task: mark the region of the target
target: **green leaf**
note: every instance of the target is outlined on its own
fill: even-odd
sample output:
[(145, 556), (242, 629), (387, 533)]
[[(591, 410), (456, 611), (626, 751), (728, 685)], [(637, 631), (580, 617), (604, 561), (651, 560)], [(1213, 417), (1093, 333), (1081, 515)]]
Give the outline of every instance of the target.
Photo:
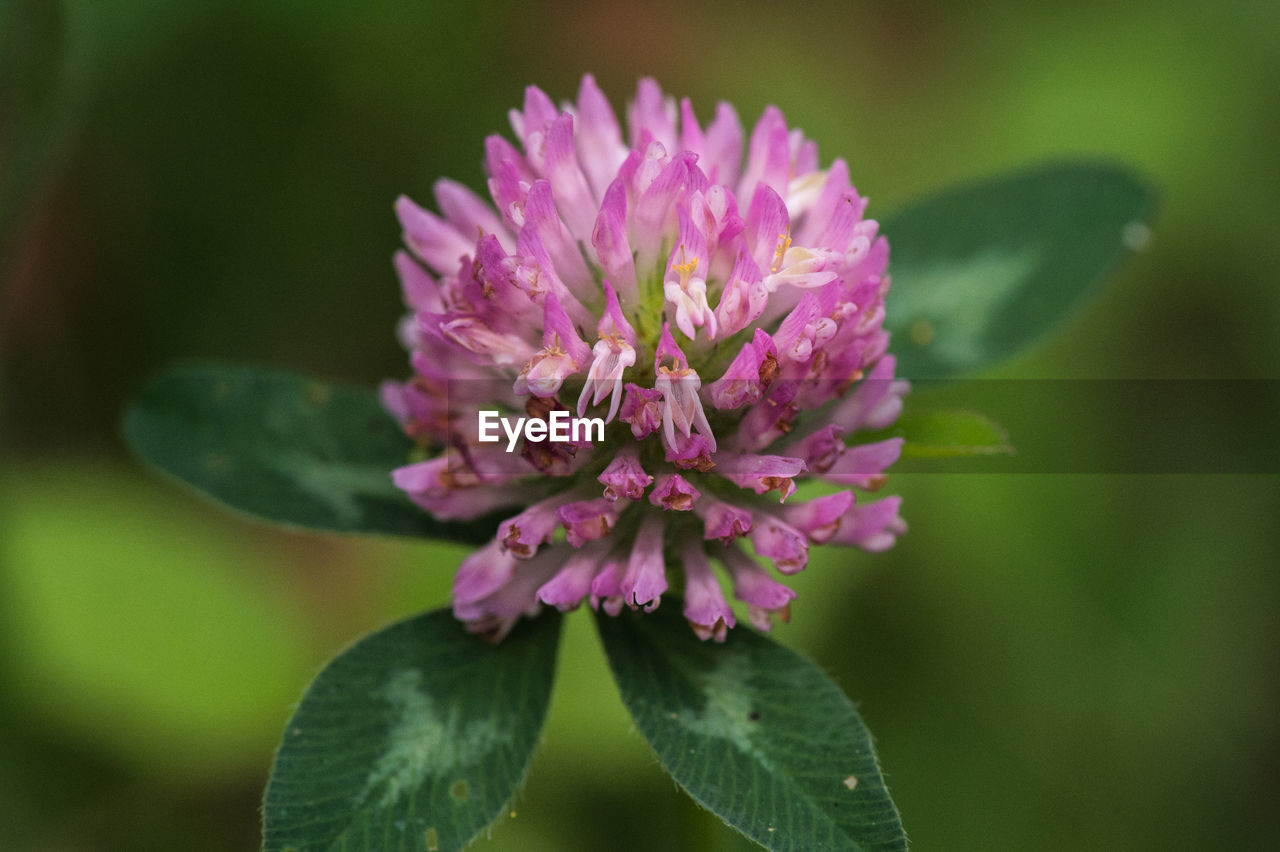
[(681, 615), (679, 599), (665, 600), (661, 610), (648, 614), (625, 612), (618, 618), (598, 617), (597, 625), (624, 702), (665, 768), (692, 797), (748, 837), (773, 850), (899, 850), (907, 848), (900, 819), (884, 785), (869, 734), (851, 704), (834, 683), (809, 661), (745, 627), (732, 630), (725, 645), (698, 641)]
[(1004, 429), (997, 423), (981, 413), (961, 409), (913, 410), (908, 407), (891, 428), (869, 433), (856, 434), (859, 443), (869, 443), (894, 437), (904, 438), (901, 459), (932, 459), (1007, 454), (1013, 454), (1014, 450)]
[(890, 240), (890, 271), (893, 282), (886, 304), (886, 326), (894, 335), (892, 348), (898, 359), (898, 374), (910, 378), (934, 378), (978, 371), (1011, 356), (1069, 317), (1128, 249), (1142, 246), (1148, 232), (1144, 221), (1153, 206), (1152, 192), (1127, 171), (1110, 165), (1068, 161), (946, 190), (882, 218), (880, 231)]
[(554, 611), (522, 622), (497, 647), (468, 634), (449, 611), (437, 611), (401, 622), (368, 637), (335, 658), (314, 681), (288, 725), (276, 757), (264, 804), (264, 852), (331, 852), (353, 850), (459, 850), (498, 816), (522, 781), (545, 718), (552, 685), (561, 619)]
[(149, 383), (125, 415), (125, 440), (143, 460), (232, 508), (284, 525), (340, 532), (426, 536), (479, 544), (492, 537), (502, 516), (465, 523), (441, 523), (413, 503), (391, 481), (391, 470), (408, 463), (413, 445), (379, 403), (375, 392), (325, 383), (286, 372), (248, 367), (209, 364), (176, 366)]

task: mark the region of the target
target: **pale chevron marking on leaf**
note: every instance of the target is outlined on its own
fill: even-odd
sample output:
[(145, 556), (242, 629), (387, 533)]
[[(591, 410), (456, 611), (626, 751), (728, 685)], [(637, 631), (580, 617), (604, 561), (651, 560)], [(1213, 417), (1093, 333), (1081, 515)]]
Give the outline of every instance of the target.
[(361, 513), (356, 497), (398, 497), (389, 472), (360, 465), (333, 463), (318, 465), (305, 456), (281, 458), (277, 463), (269, 465), (288, 478), (303, 492), (330, 508), (340, 522), (349, 524), (357, 522)]
[(753, 699), (746, 686), (752, 670), (750, 658), (740, 653), (726, 653), (721, 655), (716, 667), (702, 674), (701, 686), (707, 700), (701, 712), (694, 716), (680, 716), (677, 722), (692, 733), (728, 740), (734, 747), (769, 769), (774, 769), (765, 754), (752, 742), (751, 735), (755, 727), (750, 717), (753, 710)]
[(439, 774), (479, 759), (498, 742), (511, 740), (510, 734), (503, 735), (490, 719), (474, 719), (464, 724), (454, 708), (443, 722), (431, 699), (421, 688), (422, 673), (416, 669), (406, 669), (396, 673), (381, 691), (381, 696), (391, 704), (397, 720), (389, 732), (383, 753), (375, 765), (357, 799), (361, 805), (380, 787), (384, 787), (379, 807), (387, 808), (402, 797), (406, 792), (419, 786), (430, 772)]

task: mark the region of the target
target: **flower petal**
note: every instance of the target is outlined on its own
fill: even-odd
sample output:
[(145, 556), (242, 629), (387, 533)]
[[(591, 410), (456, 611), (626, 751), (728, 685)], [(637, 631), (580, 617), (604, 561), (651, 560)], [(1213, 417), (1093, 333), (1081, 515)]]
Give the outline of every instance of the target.
[(686, 539), (681, 550), (685, 579), (685, 605), (683, 613), (697, 636), (702, 640), (713, 639), (717, 642), (725, 642), (727, 630), (735, 625), (734, 615), (723, 593), (701, 543), (694, 539)]
[(643, 606), (648, 613), (657, 608), (662, 594), (667, 588), (663, 551), (664, 520), (660, 514), (650, 514), (644, 519), (637, 534), (620, 588), (624, 601), (634, 609)]

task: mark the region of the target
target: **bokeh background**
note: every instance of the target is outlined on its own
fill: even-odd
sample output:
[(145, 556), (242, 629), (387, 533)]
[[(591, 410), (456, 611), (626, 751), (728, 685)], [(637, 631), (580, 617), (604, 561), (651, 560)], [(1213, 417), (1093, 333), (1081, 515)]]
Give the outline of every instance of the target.
[[(560, 101), (592, 70), (619, 108), (647, 73), (709, 117), (717, 98), (732, 101), (749, 121), (770, 101), (820, 143), (824, 160), (844, 155), (874, 215), (933, 187), (1058, 156), (1097, 154), (1138, 168), (1162, 193), (1151, 241), (1056, 338), (996, 372), (1001, 377), (1280, 379), (1280, 133), (1280, 18), (1271, 2), (995, 3), (688, 3), (267, 0), (252, 5), (192, 0), (4, 0), (0, 8), (0, 344), (3, 359), (0, 536), (0, 848), (18, 850), (225, 850), (257, 848), (259, 799), (276, 738), (311, 675), (353, 638), (401, 616), (445, 604), (458, 548), (283, 533), (225, 514), (139, 468), (118, 439), (119, 412), (147, 375), (176, 357), (256, 361), (367, 385), (407, 371), (392, 331), (400, 309), (390, 257), (399, 239), (390, 204), (402, 191), (426, 202), (439, 175), (482, 188), (481, 144), (534, 82)], [(887, 555), (819, 555), (799, 579), (794, 621), (775, 635), (823, 665), (861, 706), (916, 850), (1269, 849), (1280, 835), (1279, 482), (1271, 475), (977, 474), (958, 462), (955, 473), (891, 476), (912, 531)], [(474, 846), (486, 850), (741, 850), (748, 845), (686, 800), (657, 765), (620, 705), (586, 614), (570, 618), (550, 721), (527, 785), (506, 817)], [(1066, 421), (1046, 407), (1020, 428), (1075, 431), (1124, 447), (1102, 408)], [(1230, 429), (1202, 440), (1232, 446)]]

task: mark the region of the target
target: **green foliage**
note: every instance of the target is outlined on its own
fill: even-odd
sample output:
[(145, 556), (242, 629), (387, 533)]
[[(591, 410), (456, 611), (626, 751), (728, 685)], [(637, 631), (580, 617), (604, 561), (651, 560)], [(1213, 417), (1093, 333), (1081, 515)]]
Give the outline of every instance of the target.
[(311, 686), (284, 733), (264, 802), (264, 852), (321, 852), (325, 850), (459, 850), (492, 821), (516, 792), (527, 770), (550, 700), (561, 618), (555, 613), (519, 624), (501, 644), (493, 647), (466, 633), (450, 611), (438, 611), (398, 623), (357, 643), (330, 663)]
[(891, 240), (890, 269), (894, 283), (887, 304), (886, 326), (893, 334), (893, 351), (898, 359), (898, 374), (911, 378), (938, 378), (979, 371), (1011, 356), (1064, 321), (1118, 261), (1126, 247), (1138, 247), (1144, 240), (1153, 194), (1129, 172), (1109, 165), (1064, 162), (953, 188), (925, 198), (881, 219), (881, 231)]
[(281, 524), (337, 532), (427, 536), (477, 544), (492, 536), (496, 520), (456, 524), (435, 521), (392, 484), (391, 470), (407, 463), (413, 447), (372, 392), (324, 383), (286, 372), (249, 367), (207, 364), (175, 366), (149, 384), (126, 414), (124, 438), (143, 460), (232, 508)]
[(881, 776), (870, 736), (850, 702), (821, 670), (797, 654), (748, 629), (733, 630), (724, 646), (697, 640), (679, 613), (680, 601), (673, 597), (653, 614), (625, 612), (618, 618), (598, 617), (599, 630), (625, 705), (666, 769), (691, 796), (745, 835), (772, 850), (897, 850), (907, 848), (901, 824)]

